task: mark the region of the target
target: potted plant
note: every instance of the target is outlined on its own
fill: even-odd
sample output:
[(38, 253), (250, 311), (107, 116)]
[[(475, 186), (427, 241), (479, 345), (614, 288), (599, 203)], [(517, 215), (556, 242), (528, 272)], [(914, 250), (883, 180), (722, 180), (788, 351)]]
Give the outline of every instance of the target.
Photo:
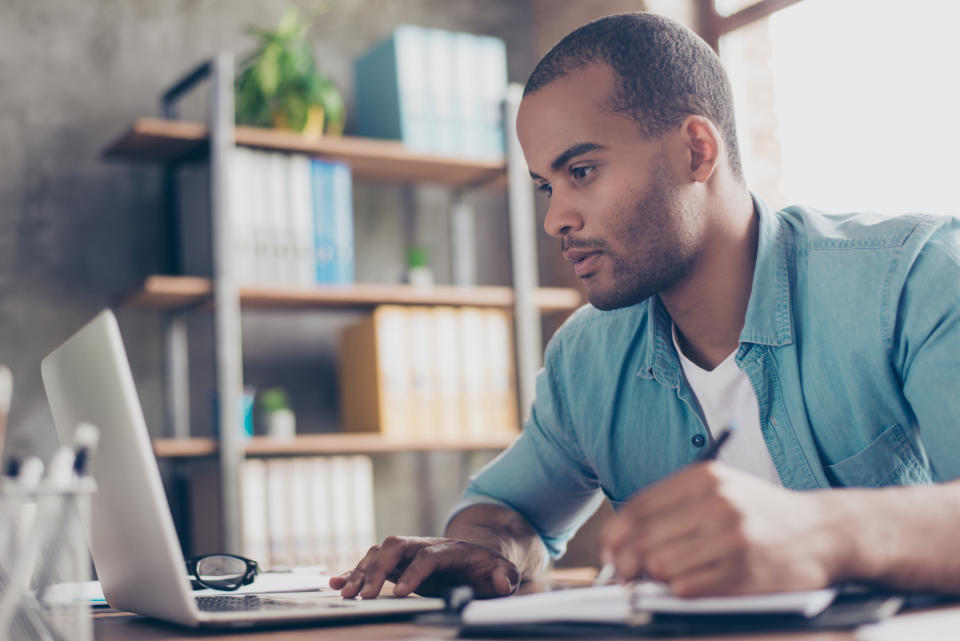
[(251, 26), (247, 32), (259, 39), (259, 47), (241, 63), (236, 83), (236, 123), (244, 125), (281, 128), (301, 132), (310, 137), (318, 137), (324, 132), (335, 135), (342, 134), (345, 121), (345, 106), (340, 92), (330, 79), (319, 73), (307, 35), (312, 19), (302, 18), (297, 8), (293, 7), (285, 12), (276, 28), (272, 30)]
[(296, 432), (296, 425), (295, 416), (290, 406), (289, 398), (286, 392), (280, 388), (270, 388), (260, 393), (260, 411), (266, 425), (266, 432), (269, 437), (281, 440), (293, 440)]

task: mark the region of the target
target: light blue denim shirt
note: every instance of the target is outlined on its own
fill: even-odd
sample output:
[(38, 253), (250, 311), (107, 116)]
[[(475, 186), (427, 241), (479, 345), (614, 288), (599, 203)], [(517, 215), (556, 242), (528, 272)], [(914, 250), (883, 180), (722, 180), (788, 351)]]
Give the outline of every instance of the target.
[[(932, 482), (960, 477), (960, 232), (960, 220), (919, 215), (888, 218), (872, 215), (827, 215), (797, 206), (773, 213), (755, 198), (759, 222), (758, 252), (752, 290), (735, 360), (751, 381), (758, 400), (762, 435), (784, 487), (801, 490), (839, 486), (881, 486)], [(454, 513), (475, 503), (498, 503), (516, 509), (532, 523), (552, 556), (563, 554), (567, 540), (606, 496), (616, 510), (633, 494), (692, 461), (709, 438), (699, 407), (684, 377), (671, 336), (671, 318), (656, 295), (631, 307), (602, 312), (588, 305), (575, 312), (549, 342), (536, 388), (536, 399), (523, 431), (510, 448), (475, 475)]]

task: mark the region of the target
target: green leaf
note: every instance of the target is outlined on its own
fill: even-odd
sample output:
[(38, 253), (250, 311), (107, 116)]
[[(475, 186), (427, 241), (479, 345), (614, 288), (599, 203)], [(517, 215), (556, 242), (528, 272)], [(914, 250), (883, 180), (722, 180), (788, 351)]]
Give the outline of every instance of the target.
[(246, 32), (258, 40), (259, 46), (248, 56), (242, 59), (239, 74), (235, 82), (236, 100), (236, 119), (238, 123), (272, 127), (278, 119), (286, 126), (299, 130), (305, 126), (311, 107), (318, 105), (323, 108), (328, 131), (341, 133), (345, 117), (345, 106), (340, 92), (330, 80), (318, 72), (311, 44), (307, 38), (307, 31), (314, 18), (330, 8), (329, 2), (302, 16), (296, 5), (285, 10), (276, 28), (271, 30), (255, 26), (248, 27)]

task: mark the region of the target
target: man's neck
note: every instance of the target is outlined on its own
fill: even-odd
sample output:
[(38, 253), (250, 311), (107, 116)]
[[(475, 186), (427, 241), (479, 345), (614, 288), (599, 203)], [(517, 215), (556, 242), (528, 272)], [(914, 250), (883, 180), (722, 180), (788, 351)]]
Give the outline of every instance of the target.
[(726, 201), (718, 203), (714, 212), (705, 212), (714, 223), (692, 274), (675, 287), (659, 294), (678, 331), (678, 342), (685, 355), (700, 367), (711, 371), (737, 348), (744, 323), (753, 281), (758, 239), (758, 218), (749, 194), (744, 188)]

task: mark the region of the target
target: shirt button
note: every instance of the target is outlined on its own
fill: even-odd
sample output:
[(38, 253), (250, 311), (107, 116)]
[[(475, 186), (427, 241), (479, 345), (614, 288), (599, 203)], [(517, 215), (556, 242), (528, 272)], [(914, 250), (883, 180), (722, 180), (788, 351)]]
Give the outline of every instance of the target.
[(705, 437), (701, 434), (697, 434), (692, 437), (691, 442), (694, 446), (698, 448), (703, 447), (706, 441)]

